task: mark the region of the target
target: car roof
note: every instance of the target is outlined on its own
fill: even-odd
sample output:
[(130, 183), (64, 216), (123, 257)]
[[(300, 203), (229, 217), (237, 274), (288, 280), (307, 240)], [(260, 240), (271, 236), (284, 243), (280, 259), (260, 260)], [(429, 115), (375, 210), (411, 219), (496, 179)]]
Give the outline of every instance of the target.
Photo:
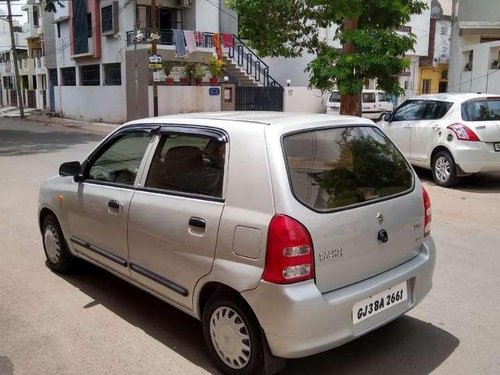
[(408, 100), (433, 100), (455, 102), (461, 102), (466, 101), (472, 99), (492, 97), (496, 98), (500, 98), (500, 95), (489, 94), (467, 93), (441, 93), (437, 94), (426, 94), (413, 97)]
[(242, 123), (266, 126), (283, 126), (303, 124), (309, 126), (319, 126), (323, 124), (328, 124), (335, 125), (342, 124), (346, 125), (357, 124), (368, 124), (373, 125), (372, 121), (363, 118), (352, 116), (310, 113), (276, 112), (266, 111), (237, 111), (233, 112), (209, 112), (169, 115), (142, 119), (131, 121), (123, 126), (132, 126), (158, 124), (180, 124), (204, 125), (202, 124), (212, 125), (217, 121), (222, 128), (231, 123)]

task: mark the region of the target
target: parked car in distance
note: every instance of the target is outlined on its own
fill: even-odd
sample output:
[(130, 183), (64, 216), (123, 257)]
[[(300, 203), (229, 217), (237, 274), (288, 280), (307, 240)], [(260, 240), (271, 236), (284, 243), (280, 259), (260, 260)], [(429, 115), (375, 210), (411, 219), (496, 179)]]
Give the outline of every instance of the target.
[[(388, 96), (385, 92), (377, 90), (362, 90), (362, 117), (374, 120), (379, 119), (381, 113), (393, 111), (393, 105)], [(340, 94), (337, 90), (331, 92), (328, 99), (326, 108), (327, 114), (340, 114)]]
[(433, 179), (437, 185), (448, 187), (455, 185), (461, 176), (482, 172), (500, 171), (500, 96), (481, 94), (437, 94), (418, 96), (403, 103), (391, 114), (386, 114), (383, 121), (377, 124), (390, 137), (413, 165), (432, 170)]
[(431, 209), (429, 197), (404, 157), (384, 133), (369, 120), (354, 117), (264, 112), (220, 112), (159, 117), (129, 122), (110, 135), (82, 162), (69, 162), (61, 165), (58, 175), (41, 185), (38, 216), (48, 267), (57, 272), (69, 272), (78, 258), (82, 258), (147, 291), (201, 321), (208, 352), (217, 365), (227, 374), (270, 374), (282, 368), (285, 358), (303, 357), (331, 349), (373, 330), (399, 317), (417, 305), (431, 289), (435, 260), (435, 245), (430, 235)]

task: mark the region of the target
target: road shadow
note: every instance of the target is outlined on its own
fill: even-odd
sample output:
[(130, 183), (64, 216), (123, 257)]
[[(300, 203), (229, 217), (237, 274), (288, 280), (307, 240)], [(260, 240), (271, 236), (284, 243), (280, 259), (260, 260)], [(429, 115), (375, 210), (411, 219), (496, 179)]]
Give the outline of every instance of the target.
[[(451, 188), (455, 190), (477, 193), (500, 193), (500, 172), (493, 172), (489, 173), (479, 173), (467, 176), (461, 177), (456, 185)], [(414, 169), (421, 180), (434, 184), (431, 171), (416, 167)]]
[(194, 364), (213, 374), (220, 374), (210, 360), (206, 350), (200, 322), (157, 298), (105, 271), (87, 262), (79, 261), (77, 269), (70, 275), (59, 275), (94, 300), (81, 308), (88, 309), (97, 305), (101, 305), (158, 341)]
[(403, 316), (397, 320), (369, 334), (338, 348), (316, 355), (301, 359), (289, 360), (282, 374), (292, 375), (297, 374), (347, 374), (372, 375), (376, 374), (393, 375), (427, 375), (440, 366), (459, 345), (459, 340), (448, 332), (429, 323), (407, 316)]
[(35, 154), (52, 152), (68, 148), (75, 145), (101, 141), (104, 136), (95, 134), (70, 132), (48, 131), (38, 132), (24, 130), (0, 129), (0, 156), (15, 156)]
[[(442, 363), (459, 345), (459, 340), (441, 328), (411, 317), (405, 316), (394, 322), (352, 342), (335, 349), (310, 357), (288, 361), (287, 366), (280, 374), (328, 374), (332, 373), (345, 374), (400, 374), (421, 375), (428, 374)], [(137, 327), (164, 345), (198, 366), (213, 374), (220, 374), (209, 358), (204, 344), (201, 323), (175, 308), (103, 270), (86, 262), (81, 262), (80, 267), (72, 275), (59, 275), (94, 300), (81, 308), (86, 309), (100, 304), (131, 324)]]
[(12, 362), (9, 357), (5, 356), (0, 356), (0, 375), (13, 375), (14, 371), (14, 366)]

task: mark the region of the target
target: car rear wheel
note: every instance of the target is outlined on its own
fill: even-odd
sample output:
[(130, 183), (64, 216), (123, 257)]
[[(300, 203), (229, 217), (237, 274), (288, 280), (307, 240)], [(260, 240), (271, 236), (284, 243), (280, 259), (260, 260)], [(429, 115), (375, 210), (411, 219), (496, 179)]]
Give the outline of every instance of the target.
[(42, 227), (43, 243), (45, 253), (47, 260), (47, 265), (51, 270), (62, 273), (70, 271), (74, 264), (75, 258), (70, 252), (68, 248), (60, 227), (59, 223), (54, 215), (49, 215), (44, 218)]
[(432, 161), (432, 168), (433, 178), (436, 184), (440, 186), (446, 187), (450, 187), (454, 185), (458, 182), (457, 171), (457, 167), (455, 162), (453, 158), (449, 152), (445, 151), (439, 151), (434, 157)]
[(202, 319), (204, 338), (209, 352), (212, 359), (225, 374), (240, 375), (261, 374), (264, 370), (263, 346), (259, 326), (250, 310), (242, 303), (238, 303), (234, 296), (223, 294), (212, 296), (204, 310)]

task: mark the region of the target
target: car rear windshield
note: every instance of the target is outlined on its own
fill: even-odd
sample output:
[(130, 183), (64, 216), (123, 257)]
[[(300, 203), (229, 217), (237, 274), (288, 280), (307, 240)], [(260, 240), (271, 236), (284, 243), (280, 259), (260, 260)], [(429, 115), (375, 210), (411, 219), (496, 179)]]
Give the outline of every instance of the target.
[(462, 117), (464, 121), (485, 121), (500, 120), (500, 98), (496, 98), (494, 99), (474, 100), (466, 102), (462, 104)]
[(319, 211), (329, 211), (382, 199), (403, 193), (413, 188), (413, 174), (410, 167), (402, 155), (390, 140), (378, 128), (361, 126), (346, 127), (314, 130), (284, 136), (284, 150), (292, 189), (296, 199), (311, 209)]
[(341, 98), (339, 92), (332, 92), (329, 99), (329, 102), (340, 102), (341, 100)]

